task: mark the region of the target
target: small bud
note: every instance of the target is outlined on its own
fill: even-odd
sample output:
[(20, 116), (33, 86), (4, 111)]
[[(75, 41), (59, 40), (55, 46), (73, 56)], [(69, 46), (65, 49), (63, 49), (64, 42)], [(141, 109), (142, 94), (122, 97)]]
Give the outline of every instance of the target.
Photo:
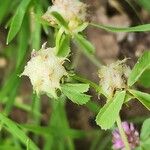
[(49, 7), (47, 11), (47, 12), (41, 17), (45, 20), (51, 25), (53, 26), (57, 24), (55, 20), (51, 14), (51, 12), (53, 12), (55, 11), (59, 13), (66, 21), (67, 23), (68, 21), (70, 31), (72, 31), (78, 27), (79, 26), (86, 21), (87, 14), (86, 13), (87, 9), (87, 5), (77, 0), (54, 0), (53, 3), (53, 5)]
[[(128, 141), (128, 142), (132, 150), (136, 148), (139, 144), (140, 143), (139, 139), (139, 135), (138, 131), (136, 131), (133, 124), (132, 123), (122, 122), (122, 126), (127, 137)], [(113, 132), (112, 134), (113, 136), (112, 141), (113, 145), (113, 149), (116, 150), (125, 150), (124, 142), (122, 141), (121, 136), (117, 127)]]
[(115, 91), (118, 90), (125, 89), (127, 86), (127, 80), (129, 76), (131, 69), (130, 71), (130, 67), (129, 67), (125, 64), (126, 60), (125, 58), (124, 60), (120, 61), (118, 61), (109, 65), (105, 66), (102, 66), (99, 71), (100, 85), (102, 88), (103, 93), (107, 96), (110, 97), (112, 97)]
[(64, 60), (67, 58), (60, 58), (55, 55), (55, 48), (45, 48), (45, 44), (43, 44), (42, 48), (38, 51), (33, 51), (31, 55), (31, 59), (30, 60), (25, 67), (24, 72), (21, 74), (29, 77), (33, 86), (34, 92), (35, 90), (37, 94), (41, 94), (43, 93), (50, 94), (55, 97), (56, 97), (56, 89), (60, 89), (60, 81), (63, 76), (67, 75), (67, 73), (64, 67), (63, 66)]

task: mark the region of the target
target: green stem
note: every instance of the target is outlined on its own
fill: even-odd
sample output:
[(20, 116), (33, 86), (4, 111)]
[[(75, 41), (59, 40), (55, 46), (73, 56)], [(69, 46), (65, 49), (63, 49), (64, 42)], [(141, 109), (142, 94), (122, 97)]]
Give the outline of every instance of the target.
[(125, 149), (127, 150), (131, 150), (130, 146), (128, 142), (128, 140), (123, 128), (122, 128), (120, 116), (119, 116), (117, 120), (117, 125), (121, 136), (123, 143), (124, 141)]
[(77, 38), (76, 40), (74, 40), (75, 45), (76, 45), (87, 58), (98, 68), (100, 68), (102, 65), (98, 59), (92, 54), (89, 53), (83, 45), (79, 42), (78, 42)]
[(102, 65), (97, 58), (93, 55), (92, 55), (85, 51), (82, 51), (87, 58), (98, 68), (100, 68)]
[(84, 77), (80, 75), (76, 75), (76, 74), (72, 76), (72, 78), (78, 81), (89, 84), (92, 88), (94, 88), (97, 93), (98, 91), (98, 95), (99, 94), (102, 92), (100, 86), (88, 79), (87, 79)]

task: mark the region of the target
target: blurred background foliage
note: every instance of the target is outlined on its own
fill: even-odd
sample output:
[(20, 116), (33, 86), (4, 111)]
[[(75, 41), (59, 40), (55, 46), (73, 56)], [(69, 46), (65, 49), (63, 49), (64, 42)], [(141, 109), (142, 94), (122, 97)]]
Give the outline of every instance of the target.
[[(51, 4), (51, 0), (0, 0), (0, 112), (0, 150), (15, 150), (30, 149), (34, 150), (38, 149), (49, 150), (67, 150), (79, 149), (102, 150), (111, 149), (111, 140), (110, 131), (105, 132), (95, 125), (95, 115), (104, 103), (104, 98), (102, 97), (99, 99), (94, 91), (90, 90), (90, 94), (93, 96), (91, 101), (84, 106), (78, 106), (68, 101), (62, 96), (60, 101), (54, 101), (45, 96), (39, 97), (32, 93), (32, 88), (28, 79), (24, 77), (20, 79), (20, 75), (27, 61), (30, 57), (30, 54), (33, 49), (38, 50), (45, 41), (47, 41), (49, 46), (54, 46), (55, 30), (52, 28), (42, 23), (41, 16)], [(129, 64), (132, 67), (144, 49), (148, 50), (150, 47), (150, 35), (147, 33), (142, 33), (114, 34), (103, 31), (97, 31), (94, 29), (90, 28), (85, 31), (88, 38), (96, 46), (96, 55), (99, 60), (105, 63), (110, 62), (117, 59), (121, 59), (125, 57), (130, 57)], [(107, 0), (83, 0), (89, 5), (90, 11), (89, 18), (93, 21), (99, 22), (103, 24), (118, 25), (123, 26), (136, 25), (150, 22), (150, 5), (149, 0)], [(98, 83), (97, 72), (97, 67), (92, 64), (87, 58), (82, 55), (75, 45), (72, 44), (73, 51), (70, 57), (72, 61), (71, 67), (78, 73)], [(137, 102), (133, 102), (125, 107), (122, 112), (122, 118), (136, 123), (138, 129), (140, 129), (142, 121), (149, 117), (149, 113)], [(137, 87), (143, 91), (149, 92), (150, 91), (144, 87), (150, 87), (150, 82), (146, 81), (150, 79), (149, 70), (141, 78), (141, 79)], [(79, 76), (77, 80), (85, 82)], [(129, 105), (134, 105), (135, 107), (131, 110)]]

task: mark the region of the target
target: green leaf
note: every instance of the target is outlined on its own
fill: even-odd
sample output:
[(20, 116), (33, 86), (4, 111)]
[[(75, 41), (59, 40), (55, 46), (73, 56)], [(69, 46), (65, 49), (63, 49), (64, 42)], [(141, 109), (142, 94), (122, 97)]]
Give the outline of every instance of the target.
[(85, 51), (91, 54), (95, 52), (95, 49), (93, 45), (80, 34), (76, 34), (74, 37), (78, 45)]
[(140, 138), (143, 142), (149, 138), (150, 138), (150, 118), (148, 119), (146, 119), (143, 124), (142, 127), (141, 131)]
[(97, 103), (93, 101), (90, 101), (86, 103), (86, 107), (91, 111), (92, 111), (92, 112), (97, 114), (99, 111), (100, 105)]
[(0, 91), (0, 101), (4, 100), (2, 99), (6, 97), (6, 95), (10, 93), (14, 86), (14, 83), (15, 85), (18, 81), (19, 83), (19, 76), (21, 73), (24, 66), (24, 59), (20, 64), (20, 65), (10, 76), (7, 80), (3, 87)]
[(22, 0), (19, 6), (18, 7), (16, 12), (14, 16), (13, 17), (9, 31), (7, 38), (7, 45), (10, 41), (14, 40), (13, 39), (16, 35), (20, 29), (20, 28), (22, 24), (22, 22), (26, 12), (26, 10), (31, 0)]
[(107, 32), (112, 32), (116, 33), (121, 32), (145, 32), (150, 31), (150, 24), (138, 25), (139, 26), (129, 27), (121, 27), (123, 28), (119, 27), (115, 27), (107, 25), (98, 24), (92, 23), (90, 23), (90, 25), (101, 29), (104, 30), (109, 31)]
[(51, 14), (56, 20), (60, 27), (64, 27), (65, 30), (68, 30), (68, 24), (67, 23), (61, 15), (57, 12), (53, 11), (52, 13), (51, 11)]
[(59, 51), (60, 43), (61, 40), (64, 32), (64, 29), (61, 27), (56, 34), (56, 43), (55, 41), (56, 45), (55, 43), (56, 47), (56, 51), (58, 51), (56, 53)]
[(150, 51), (145, 51), (141, 57), (139, 58), (138, 62), (137, 62), (132, 70), (128, 79), (128, 85), (131, 86), (140, 78), (144, 71), (150, 67)]
[(22, 62), (24, 58), (25, 57), (29, 42), (29, 35), (27, 33), (29, 30), (29, 24), (27, 16), (25, 16), (25, 20), (23, 21), (22, 26), (20, 30), (20, 34), (18, 36), (18, 45), (17, 58), (17, 62), (16, 67), (19, 67)]
[(4, 17), (5, 17), (8, 12), (11, 1), (12, 0), (6, 0), (2, 1), (2, 0), (0, 2), (0, 25), (1, 23), (2, 22)]
[(144, 72), (141, 76), (139, 80), (139, 83), (143, 86), (147, 88), (150, 88), (150, 69), (149, 69), (145, 71)]
[[(18, 127), (16, 123), (11, 120), (3, 115), (4, 114), (0, 113), (0, 119), (1, 123), (5, 125), (4, 128), (5, 126), (6, 130), (8, 130), (12, 135), (16, 137), (17, 137), (25, 146), (28, 139), (29, 139), (26, 135), (20, 128), (21, 127)], [(30, 140), (30, 148), (33, 150), (39, 150), (39, 148), (34, 144), (32, 140)]]
[[(70, 147), (74, 147), (73, 141), (72, 140), (70, 136), (65, 136), (64, 138), (63, 130), (65, 134), (66, 132), (65, 130), (69, 128), (69, 122), (68, 122), (66, 113), (65, 108), (65, 101), (66, 97), (63, 95), (62, 95), (56, 100), (50, 101), (52, 105), (52, 112), (48, 127), (49, 131), (53, 131), (51, 132), (56, 133), (54, 136), (51, 134), (45, 138), (44, 150), (57, 149), (65, 149), (74, 150)], [(62, 146), (61, 148), (59, 147)]]
[(63, 87), (61, 88), (63, 93), (73, 102), (77, 104), (78, 104), (82, 105), (87, 103), (90, 99), (90, 96), (82, 93), (85, 92), (88, 90), (89, 86), (88, 84), (65, 84), (61, 86)]
[(95, 49), (93, 45), (81, 35), (80, 34), (76, 34), (75, 36), (74, 34), (74, 38), (73, 36), (75, 44), (77, 45), (82, 52), (93, 64), (99, 68), (100, 66), (101, 68), (101, 63), (100, 62), (93, 54), (95, 51)]
[(87, 92), (89, 88), (89, 84), (79, 83), (74, 84), (68, 83), (64, 85), (66, 86), (64, 87), (68, 87), (67, 88), (81, 93)]
[(102, 91), (100, 86), (90, 80), (86, 79), (85, 77), (74, 74), (75, 75), (71, 76), (72, 78), (80, 82), (85, 83), (90, 85), (90, 87), (93, 87), (93, 90), (94, 88), (99, 95)]
[(59, 47), (57, 52), (57, 56), (62, 57), (67, 57), (69, 55), (70, 51), (70, 36), (68, 35), (63, 35), (61, 39)]
[(20, 102), (15, 101), (14, 106), (20, 109), (22, 109), (22, 110), (27, 112), (30, 113), (32, 112), (34, 115), (39, 117), (42, 118), (42, 114), (38, 111), (38, 113), (36, 110), (32, 110), (31, 112), (31, 106), (26, 104), (24, 104)]
[(125, 103), (129, 102), (130, 100), (136, 98), (134, 96), (129, 93), (126, 93), (125, 99), (124, 102)]
[(68, 91), (66, 90), (64, 91), (63, 91), (66, 96), (73, 102), (79, 105), (83, 105), (87, 103), (90, 99), (91, 96), (85, 94), (77, 93), (79, 92), (74, 93), (76, 92), (69, 90)]
[(150, 148), (150, 137), (149, 139), (145, 141), (142, 143), (141, 144), (141, 149), (144, 150), (149, 150)]
[(67, 57), (70, 52), (70, 36), (67, 34), (68, 35), (64, 34), (64, 29), (61, 27), (58, 32), (56, 38), (56, 52), (57, 56), (63, 57)]
[(72, 138), (82, 138), (86, 137), (89, 133), (85, 132), (87, 131), (73, 129), (67, 128), (64, 129), (59, 132), (57, 132), (58, 128), (52, 127), (51, 128), (47, 127), (42, 127), (37, 125), (23, 124), (22, 123), (21, 127), (26, 129), (26, 130), (34, 133), (40, 135), (47, 135), (60, 136), (61, 133), (62, 137), (64, 137), (68, 136)]
[(148, 0), (138, 0), (138, 3), (144, 8), (148, 11), (150, 12), (150, 1)]
[(8, 116), (10, 113), (12, 109), (15, 102), (15, 98), (17, 94), (18, 88), (20, 83), (20, 79), (13, 87), (13, 88), (9, 94), (10, 94), (9, 97), (9, 99), (6, 103), (5, 110), (4, 108), (4, 113)]
[(40, 1), (38, 0), (34, 0), (34, 11), (31, 17), (32, 21), (31, 36), (32, 42), (31, 46), (32, 44), (32, 49), (39, 50), (41, 46), (41, 34), (42, 26), (39, 18), (41, 18), (42, 14), (42, 5)]
[(3, 87), (0, 91), (0, 100), (1, 102), (12, 89), (14, 85), (17, 81), (19, 77), (18, 77), (16, 72), (13, 72), (7, 80)]
[(74, 33), (78, 33), (83, 31), (83, 30), (87, 28), (88, 24), (87, 22), (86, 22), (82, 24), (75, 29), (74, 28)]
[(107, 130), (105, 129), (110, 129), (113, 125), (118, 117), (119, 113), (119, 111), (120, 111), (124, 101), (126, 93), (125, 91), (120, 91), (122, 92), (117, 92), (114, 97), (114, 98), (104, 105), (105, 106), (101, 109), (100, 110), (97, 116), (96, 117), (96, 122), (101, 128)]
[(1, 145), (3, 144), (0, 145), (0, 150), (19, 150), (19, 148), (17, 148), (14, 146), (5, 144)]
[(40, 124), (41, 118), (40, 116), (35, 114), (34, 112), (41, 112), (41, 100), (40, 95), (38, 95), (35, 93), (33, 93), (32, 96), (32, 107), (31, 105), (32, 109), (31, 107), (32, 111), (31, 109), (34, 119), (34, 123), (36, 124)]
[(134, 90), (130, 90), (128, 91), (136, 97), (134, 98), (137, 98), (150, 112), (150, 94), (149, 94), (142, 92)]
[(141, 146), (140, 146), (136, 148), (134, 149), (136, 150), (142, 150)]

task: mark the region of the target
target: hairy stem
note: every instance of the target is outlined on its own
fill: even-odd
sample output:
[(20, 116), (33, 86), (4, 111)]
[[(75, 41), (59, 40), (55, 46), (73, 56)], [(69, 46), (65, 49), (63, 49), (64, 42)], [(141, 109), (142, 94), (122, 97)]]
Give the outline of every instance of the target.
[(121, 122), (120, 115), (117, 120), (117, 125), (121, 136), (123, 143), (124, 141), (125, 149), (127, 150), (131, 150), (130, 145), (129, 145), (127, 137), (121, 124)]

